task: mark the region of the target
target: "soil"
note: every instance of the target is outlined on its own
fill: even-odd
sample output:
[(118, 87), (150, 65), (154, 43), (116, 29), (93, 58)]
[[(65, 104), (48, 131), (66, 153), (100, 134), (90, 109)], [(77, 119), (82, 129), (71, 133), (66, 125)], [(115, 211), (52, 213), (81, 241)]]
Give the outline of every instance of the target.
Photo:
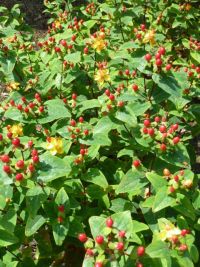
[(43, 0), (0, 0), (0, 5), (4, 6), (10, 9), (16, 4), (20, 4), (22, 12), (25, 14), (25, 18), (26, 22), (34, 28), (40, 31), (43, 31), (47, 29), (47, 21), (48, 17), (47, 15), (43, 13), (44, 9)]

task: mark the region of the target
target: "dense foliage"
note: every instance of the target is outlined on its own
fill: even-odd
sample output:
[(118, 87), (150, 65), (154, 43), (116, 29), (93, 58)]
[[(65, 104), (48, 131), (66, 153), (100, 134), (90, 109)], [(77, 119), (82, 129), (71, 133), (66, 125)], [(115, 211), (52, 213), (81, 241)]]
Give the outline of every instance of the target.
[(198, 174), (194, 173), (192, 167), (195, 162), (195, 149), (190, 142), (200, 131), (200, 121), (199, 86), (200, 70), (199, 1), (159, 0), (125, 0), (89, 1), (81, 5), (74, 1), (52, 0), (45, 0), (46, 11), (50, 16), (48, 33), (40, 40), (34, 41), (34, 32), (25, 24), (17, 4), (9, 12), (5, 7), (0, 8), (0, 69), (1, 87), (5, 90), (1, 94), (0, 119), (0, 267), (30, 266), (139, 267), (186, 267), (199, 266), (198, 248), (200, 248), (200, 193), (198, 185)]

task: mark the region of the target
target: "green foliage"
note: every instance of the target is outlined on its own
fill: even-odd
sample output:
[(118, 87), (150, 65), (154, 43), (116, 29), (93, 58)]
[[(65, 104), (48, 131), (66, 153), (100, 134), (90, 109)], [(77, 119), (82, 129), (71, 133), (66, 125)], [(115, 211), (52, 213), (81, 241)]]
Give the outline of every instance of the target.
[(39, 266), (130, 267), (186, 267), (199, 266), (200, 206), (199, 175), (192, 170), (195, 163), (195, 152), (190, 141), (200, 133), (199, 77), (200, 79), (199, 1), (126, 0), (86, 1), (82, 4), (76, 1), (44, 0), (46, 8), (45, 12), (49, 14), (49, 29), (45, 36), (35, 42), (32, 30), (25, 23), (20, 11), (20, 5), (15, 5), (10, 11), (0, 6), (0, 126), (0, 266)]

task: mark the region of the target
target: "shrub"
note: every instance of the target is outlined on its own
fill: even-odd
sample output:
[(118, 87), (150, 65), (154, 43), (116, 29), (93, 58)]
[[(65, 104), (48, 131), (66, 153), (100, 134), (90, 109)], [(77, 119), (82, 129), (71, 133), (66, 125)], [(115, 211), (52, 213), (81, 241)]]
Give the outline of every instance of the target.
[(120, 266), (154, 267), (198, 266), (200, 194), (198, 184), (198, 176), (192, 169), (195, 162), (195, 151), (190, 142), (200, 131), (199, 102), (200, 50), (198, 1), (185, 2), (175, 1), (123, 1), (115, 0), (90, 2), (78, 5), (71, 1), (53, 1), (45, 0), (46, 10), (50, 15), (48, 33), (36, 42), (32, 29), (25, 24), (17, 4), (9, 12), (5, 7), (0, 7), (0, 73), (2, 89), (0, 112), (0, 253), (2, 266), (70, 266), (99, 267)]

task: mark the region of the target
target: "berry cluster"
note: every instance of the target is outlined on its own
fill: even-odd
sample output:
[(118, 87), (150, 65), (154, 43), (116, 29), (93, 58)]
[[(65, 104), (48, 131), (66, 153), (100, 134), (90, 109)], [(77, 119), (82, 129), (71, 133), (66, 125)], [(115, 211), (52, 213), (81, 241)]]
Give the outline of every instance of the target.
[[(106, 262), (111, 258), (114, 260), (119, 259), (121, 256), (129, 254), (126, 251), (128, 248), (129, 243), (126, 237), (126, 233), (124, 230), (120, 230), (115, 227), (113, 219), (111, 217), (106, 220), (105, 224), (106, 234), (96, 236), (94, 242), (92, 239), (88, 238), (86, 234), (84, 233), (80, 233), (78, 237), (79, 241), (85, 244), (84, 245), (86, 250), (86, 256), (91, 257), (93, 257), (95, 261), (94, 267), (101, 267), (105, 266)], [(145, 253), (145, 248), (144, 246), (140, 246), (136, 248), (136, 253), (137, 257), (136, 262), (136, 266), (139, 267), (137, 266), (143, 267), (143, 265), (139, 260)], [(102, 259), (102, 254), (104, 254), (104, 260), (99, 260)]]

